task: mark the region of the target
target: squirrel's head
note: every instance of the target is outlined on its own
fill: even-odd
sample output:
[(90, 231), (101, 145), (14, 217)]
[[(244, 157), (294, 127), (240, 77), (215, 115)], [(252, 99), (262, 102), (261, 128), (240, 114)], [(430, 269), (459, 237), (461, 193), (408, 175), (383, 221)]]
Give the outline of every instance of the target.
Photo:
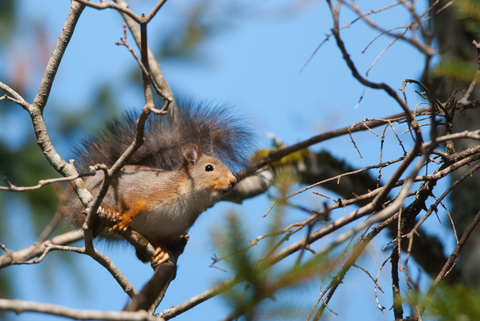
[(220, 198), (232, 188), (237, 181), (237, 180), (229, 168), (216, 157), (203, 154), (199, 147), (194, 144), (188, 144), (183, 150), (183, 167), (188, 175), (193, 184), (194, 192), (215, 198)]

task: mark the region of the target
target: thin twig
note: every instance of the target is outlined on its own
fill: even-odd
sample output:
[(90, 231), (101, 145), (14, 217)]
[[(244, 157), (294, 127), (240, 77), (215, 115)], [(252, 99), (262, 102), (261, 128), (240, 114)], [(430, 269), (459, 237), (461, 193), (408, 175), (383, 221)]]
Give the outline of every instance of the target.
[(95, 172), (87, 172), (89, 173), (84, 173), (75, 175), (70, 177), (60, 177), (60, 178), (40, 180), (37, 185), (25, 187), (20, 187), (16, 186), (7, 180), (6, 175), (5, 173), (4, 176), (4, 180), (8, 186), (7, 187), (3, 186), (0, 186), (0, 190), (7, 191), (18, 192), (22, 192), (35, 190), (39, 189), (44, 186), (56, 183), (75, 180), (78, 178), (87, 176), (91, 176), (95, 175)]
[(141, 24), (146, 24), (155, 16), (158, 11), (164, 4), (167, 0), (160, 0), (146, 17), (143, 13), (140, 17), (132, 11), (126, 7), (119, 5), (109, 1), (101, 0), (101, 3), (97, 3), (91, 2), (87, 0), (73, 0), (87, 6), (100, 10), (109, 8), (117, 10), (119, 12), (127, 15), (138, 23)]
[[(148, 59), (148, 63), (150, 72), (157, 86), (160, 88), (161, 96), (164, 100), (164, 108), (168, 108), (168, 116), (175, 122), (179, 120), (178, 113), (178, 108), (174, 99), (173, 93), (168, 84), (158, 63), (155, 58), (153, 53), (147, 45)], [(121, 13), (138, 47), (141, 48), (141, 34), (140, 29), (135, 21), (125, 13)], [(123, 7), (128, 9), (128, 4), (123, 0), (114, 0), (114, 2)]]

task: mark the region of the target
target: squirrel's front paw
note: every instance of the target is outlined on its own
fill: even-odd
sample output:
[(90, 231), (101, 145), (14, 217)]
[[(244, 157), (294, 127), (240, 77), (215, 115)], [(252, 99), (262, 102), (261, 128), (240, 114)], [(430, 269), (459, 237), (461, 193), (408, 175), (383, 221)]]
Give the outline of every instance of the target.
[(152, 264), (154, 264), (154, 265), (163, 263), (169, 259), (170, 258), (170, 254), (168, 250), (164, 250), (161, 246), (157, 246), (155, 251), (154, 256), (152, 260)]
[(109, 231), (120, 234), (126, 231), (130, 225), (132, 221), (121, 216), (119, 216), (119, 221), (109, 229)]
[(120, 214), (111, 206), (107, 204), (103, 203), (98, 209), (99, 214), (104, 218), (109, 220), (113, 222), (117, 222), (122, 219), (121, 218)]
[(122, 215), (111, 206), (107, 204), (102, 204), (99, 209), (99, 212), (101, 212), (105, 218), (115, 223), (112, 227), (111, 226), (108, 231), (121, 234), (127, 230), (132, 220), (122, 216)]

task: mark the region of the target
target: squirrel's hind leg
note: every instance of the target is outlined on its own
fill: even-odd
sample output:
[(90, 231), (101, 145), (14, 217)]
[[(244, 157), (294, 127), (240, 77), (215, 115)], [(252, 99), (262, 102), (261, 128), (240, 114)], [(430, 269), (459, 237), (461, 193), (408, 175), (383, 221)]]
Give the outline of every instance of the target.
[(154, 254), (152, 258), (146, 256), (144, 252), (140, 250), (137, 249), (136, 252), (137, 257), (144, 263), (146, 263), (150, 262), (154, 265), (162, 264), (163, 263), (170, 259), (172, 256), (171, 252), (167, 249), (167, 247), (162, 244), (151, 244), (154, 246), (155, 250)]
[(170, 251), (169, 251), (166, 249), (168, 248), (163, 245), (156, 244), (155, 246), (156, 248), (153, 259), (152, 260), (152, 264), (159, 264), (163, 263), (169, 259), (170, 259), (171, 255)]
[(158, 245), (158, 243), (156, 247), (154, 244), (155, 250), (156, 248), (155, 253), (153, 257), (151, 258), (146, 256), (144, 252), (140, 250), (137, 249), (136, 252), (137, 257), (144, 263), (146, 263), (150, 262), (155, 265), (157, 265), (165, 262), (172, 257), (172, 255), (170, 251), (165, 249), (167, 248), (163, 245)]
[[(109, 231), (120, 234), (127, 230), (131, 223), (134, 218), (141, 212), (142, 206), (141, 202), (136, 201), (138, 202), (127, 211), (122, 213), (118, 212), (111, 206), (107, 204), (102, 204), (101, 209), (103, 214), (110, 220), (117, 223), (111, 227)], [(155, 250), (154, 256), (151, 260), (152, 264), (160, 264), (166, 261), (171, 258), (171, 253), (164, 244), (160, 243), (154, 244)], [(150, 261), (149, 258), (143, 257), (145, 256), (137, 251), (137, 256), (141, 261), (145, 263)]]

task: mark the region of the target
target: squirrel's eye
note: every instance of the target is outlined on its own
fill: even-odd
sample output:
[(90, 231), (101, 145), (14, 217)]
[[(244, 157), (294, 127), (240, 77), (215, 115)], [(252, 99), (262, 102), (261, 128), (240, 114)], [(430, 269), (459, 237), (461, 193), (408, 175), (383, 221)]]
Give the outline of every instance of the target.
[(209, 172), (214, 170), (214, 166), (210, 164), (209, 164), (205, 166), (205, 171)]

